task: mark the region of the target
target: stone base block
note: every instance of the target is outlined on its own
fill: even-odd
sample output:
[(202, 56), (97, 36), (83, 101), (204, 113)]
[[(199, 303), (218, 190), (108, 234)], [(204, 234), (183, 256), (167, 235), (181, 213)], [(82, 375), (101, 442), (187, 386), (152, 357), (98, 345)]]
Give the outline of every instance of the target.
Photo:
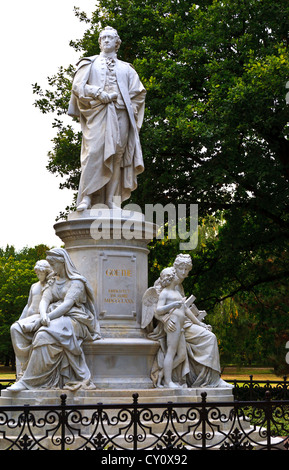
[(94, 342), (85, 344), (83, 349), (86, 357), (86, 361), (92, 375), (92, 380), (98, 389), (130, 389), (139, 388), (143, 389), (154, 388), (150, 376), (153, 362), (159, 347), (159, 343), (143, 338), (105, 338)]
[(200, 402), (202, 398), (201, 393), (207, 392), (207, 402), (233, 402), (233, 396), (232, 389), (228, 388), (184, 388), (172, 389), (168, 388), (136, 389), (112, 389), (78, 390), (73, 392), (68, 390), (46, 390), (42, 389), (34, 390), (27, 390), (19, 392), (15, 392), (5, 389), (1, 391), (0, 406), (22, 406), (27, 403), (32, 406), (39, 405), (60, 405), (61, 401), (59, 397), (63, 394), (67, 395), (66, 401), (67, 405), (91, 405), (101, 403), (110, 405), (117, 404), (132, 404), (133, 400), (133, 394), (137, 393), (139, 395), (138, 400), (139, 404), (176, 403), (193, 403)]

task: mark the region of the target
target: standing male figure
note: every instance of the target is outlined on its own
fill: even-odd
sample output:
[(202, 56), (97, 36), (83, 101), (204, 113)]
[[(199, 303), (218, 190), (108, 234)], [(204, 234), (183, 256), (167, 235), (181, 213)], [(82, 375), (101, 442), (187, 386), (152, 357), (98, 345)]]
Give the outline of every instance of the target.
[(137, 186), (137, 177), (144, 169), (143, 157), (139, 137), (139, 132), (143, 121), (145, 97), (146, 92), (136, 72), (130, 64), (117, 59), (117, 52), (121, 42), (116, 30), (107, 26), (99, 35), (100, 55), (81, 59), (74, 77), (68, 115), (80, 118), (82, 133), (81, 164), (81, 175), (77, 203), (77, 211), (83, 211), (97, 203), (105, 204), (110, 208), (114, 208), (116, 200), (123, 201), (129, 198), (131, 193)]

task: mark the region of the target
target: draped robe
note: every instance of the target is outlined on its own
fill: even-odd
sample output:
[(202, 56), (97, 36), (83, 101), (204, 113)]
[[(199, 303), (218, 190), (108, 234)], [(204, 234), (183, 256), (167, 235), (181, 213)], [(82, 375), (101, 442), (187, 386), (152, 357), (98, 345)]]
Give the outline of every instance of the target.
[[(109, 73), (104, 54), (82, 59), (79, 63), (73, 81), (71, 98), (68, 111), (69, 115), (80, 119), (82, 134), (81, 163), (81, 174), (77, 204), (86, 196), (92, 197), (94, 203), (105, 203), (105, 187), (111, 178), (113, 170), (113, 157), (122, 150), (121, 171), (118, 194), (123, 201), (129, 198), (131, 193), (137, 186), (137, 175), (144, 171), (144, 165), (139, 136), (139, 132), (143, 121), (144, 113), (144, 105), (146, 92), (136, 72), (131, 65), (116, 58), (114, 68), (116, 76), (118, 99), (107, 104), (102, 103), (99, 99), (90, 97), (88, 92), (92, 88), (109, 92), (107, 88), (107, 77)], [(129, 123), (126, 142), (120, 143), (121, 112), (125, 110), (127, 114)]]

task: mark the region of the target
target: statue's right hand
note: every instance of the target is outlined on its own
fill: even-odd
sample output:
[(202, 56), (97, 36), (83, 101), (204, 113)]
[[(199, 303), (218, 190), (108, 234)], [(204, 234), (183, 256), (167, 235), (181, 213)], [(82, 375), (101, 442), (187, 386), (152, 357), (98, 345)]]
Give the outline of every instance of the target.
[(44, 316), (42, 316), (41, 319), (41, 323), (43, 326), (47, 326), (48, 327), (50, 323), (50, 320), (48, 316), (46, 315)]
[(101, 92), (98, 97), (98, 98), (101, 102), (106, 104), (110, 102), (111, 100), (110, 95), (107, 93), (103, 91), (101, 91)]

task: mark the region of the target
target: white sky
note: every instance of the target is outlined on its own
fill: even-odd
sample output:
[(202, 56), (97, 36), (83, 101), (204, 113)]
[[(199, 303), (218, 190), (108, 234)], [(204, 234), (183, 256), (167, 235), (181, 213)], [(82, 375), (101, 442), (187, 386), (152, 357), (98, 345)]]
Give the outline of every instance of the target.
[(75, 64), (80, 57), (69, 44), (70, 39), (81, 39), (88, 25), (81, 23), (75, 15), (73, 9), (75, 5), (89, 14), (95, 9), (96, 0), (10, 0), (1, 4), (0, 34), (1, 42), (1, 63), (0, 82), (1, 98), (0, 102), (2, 107), (0, 133), (1, 138), (0, 195), (0, 247), (4, 247), (8, 244), (20, 249), (26, 246), (32, 247), (41, 243), (51, 246), (61, 246), (62, 242), (55, 234), (53, 227), (56, 216), (72, 202), (73, 191), (59, 189), (60, 178), (50, 174), (46, 168), (48, 151), (52, 149), (51, 139), (56, 135), (56, 130), (52, 129), (52, 115), (43, 115), (33, 104), (37, 96), (32, 94), (32, 84), (37, 82), (43, 89), (47, 88), (47, 77), (56, 74), (59, 67)]

